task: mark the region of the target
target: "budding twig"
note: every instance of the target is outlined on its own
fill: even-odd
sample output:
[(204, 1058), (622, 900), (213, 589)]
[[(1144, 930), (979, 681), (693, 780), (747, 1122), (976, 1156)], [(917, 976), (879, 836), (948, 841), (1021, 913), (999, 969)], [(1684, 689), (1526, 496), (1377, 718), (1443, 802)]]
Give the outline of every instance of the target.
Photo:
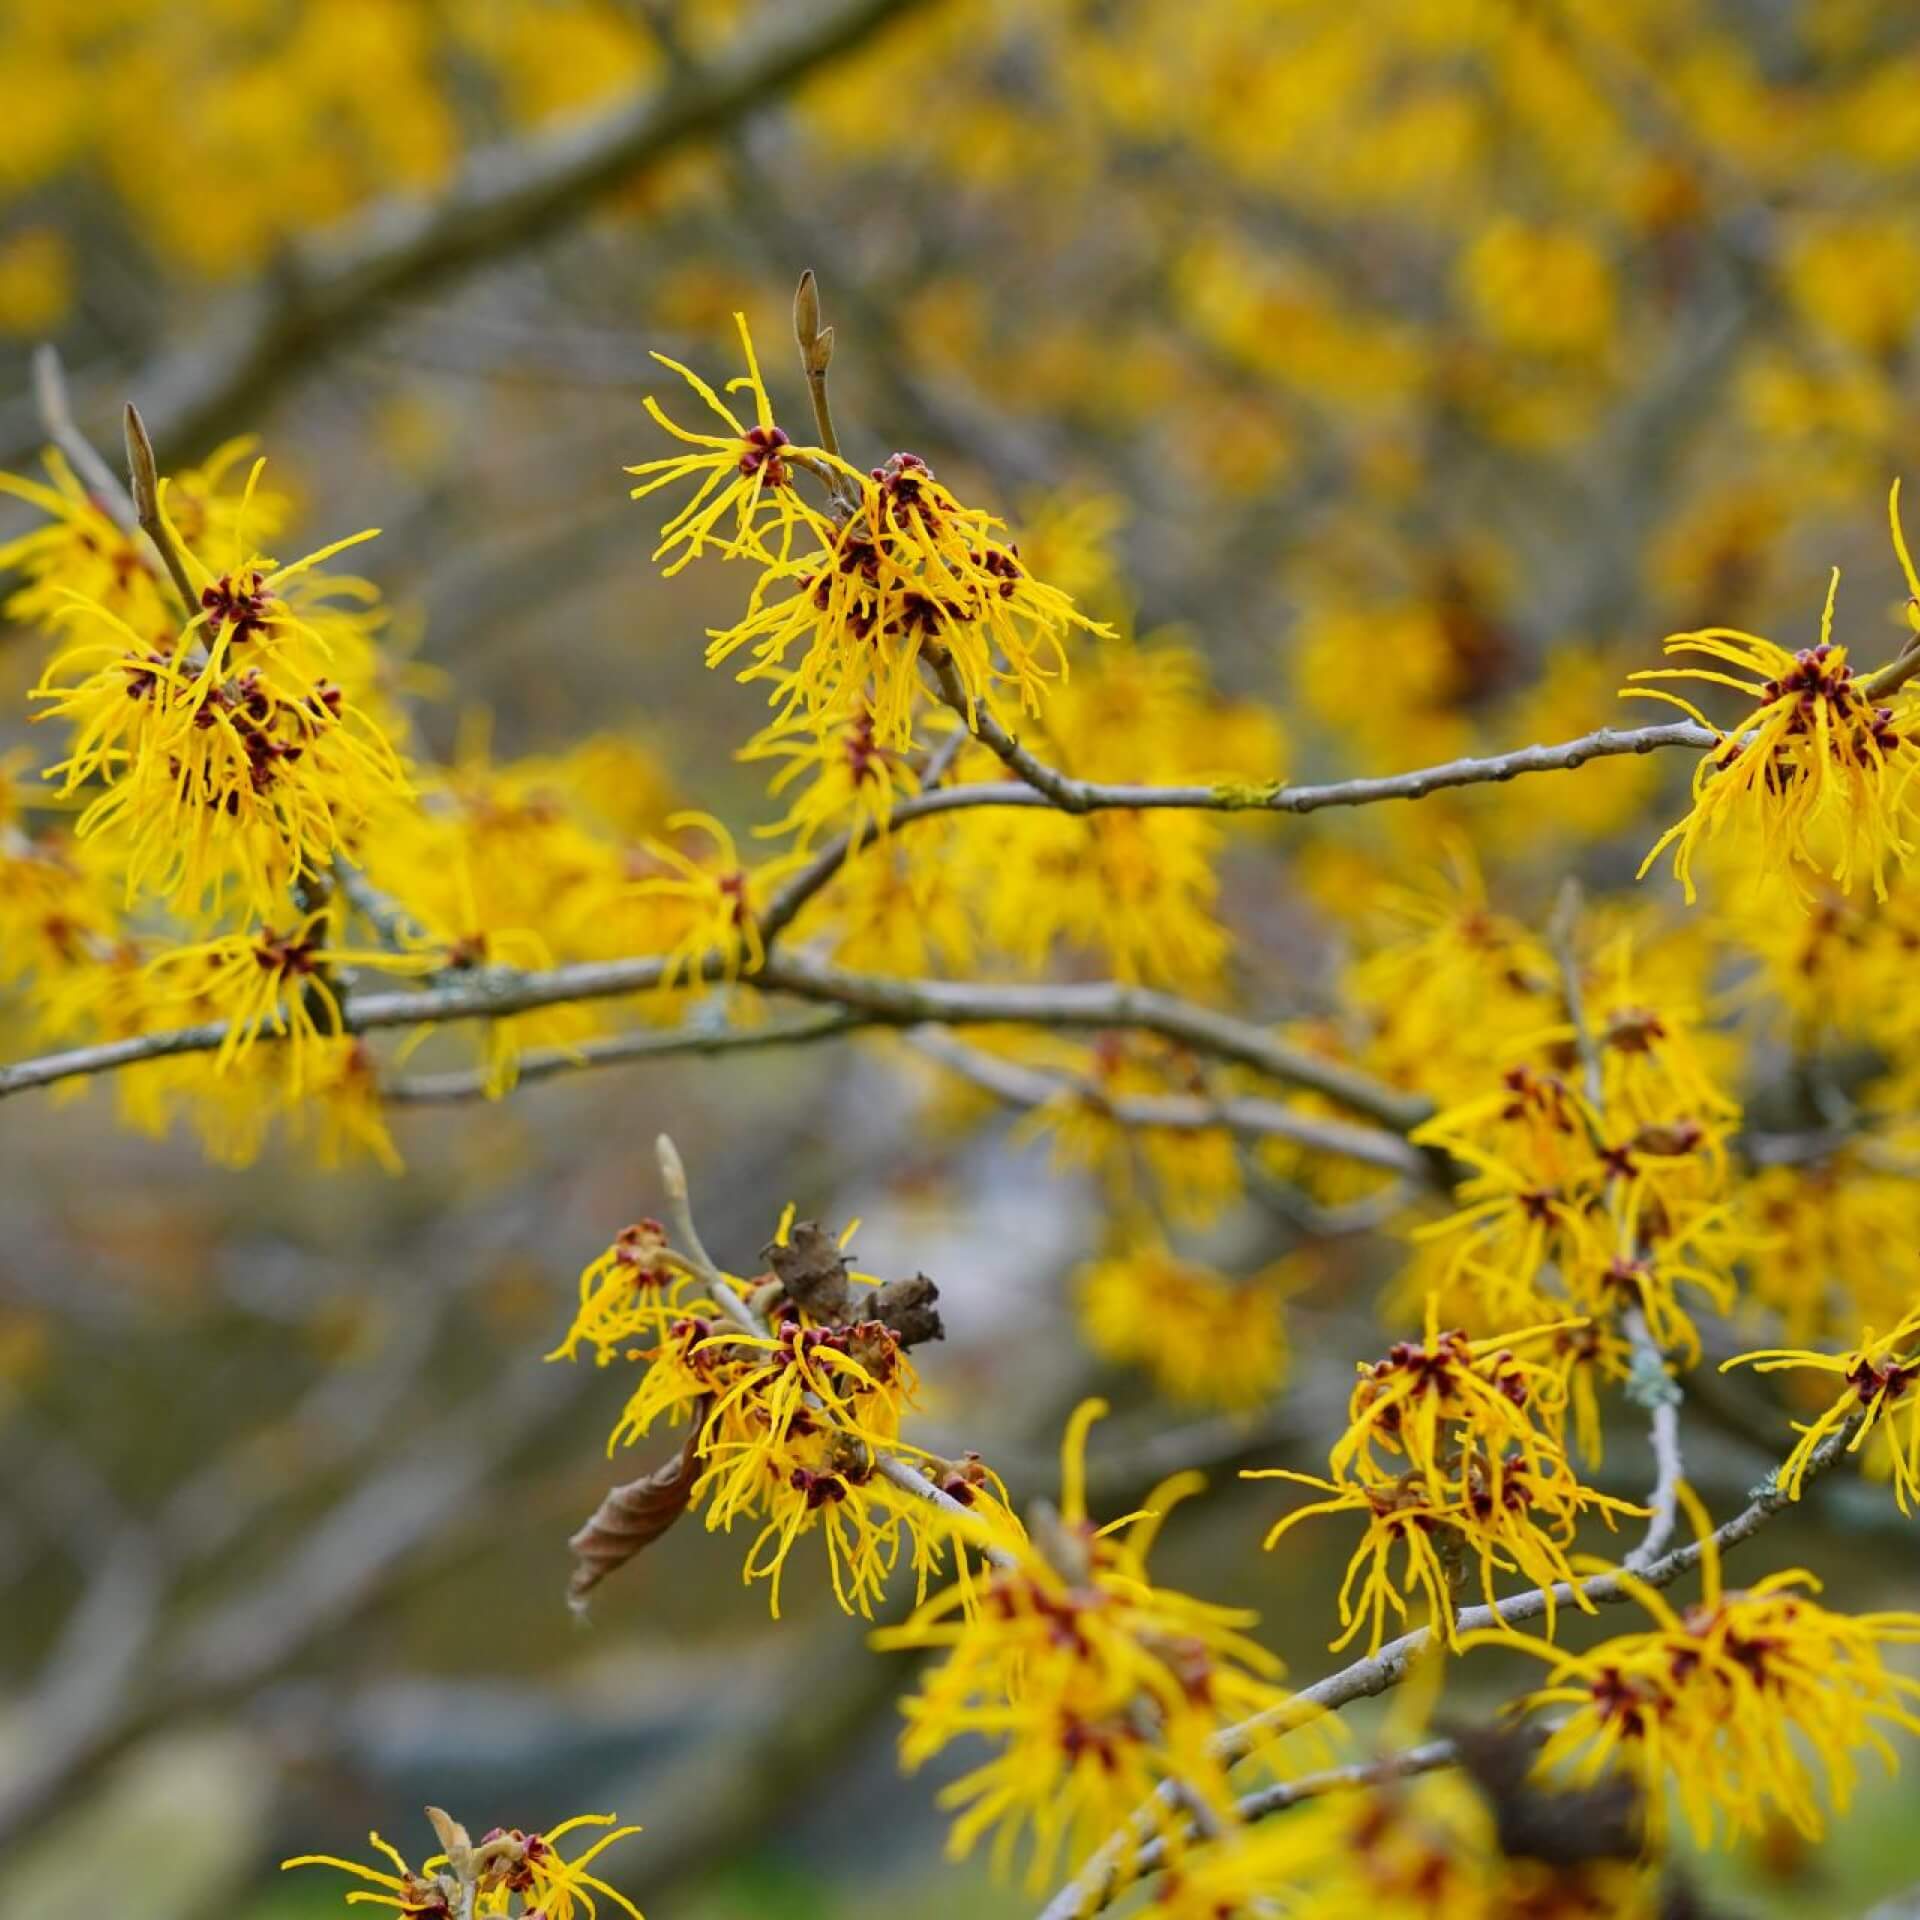
[[(816, 278), (811, 267), (802, 273), (793, 302), (793, 327), (820, 446), (836, 463), (842, 459), (828, 394), (828, 374), (834, 350), (834, 328), (821, 325), (821, 311)], [(849, 514), (860, 505), (858, 492), (838, 466), (807, 464), (826, 485), (839, 512)]]
[(185, 560), (162, 513), (154, 448), (137, 407), (129, 401), (124, 409), (124, 432), (132, 501), (137, 521), (166, 567), (188, 620), (193, 619), (199, 607), (199, 594), (186, 567)]
[(694, 1223), (685, 1166), (672, 1138), (663, 1132), (656, 1140), (656, 1157), (666, 1196), (668, 1214), (678, 1250), (712, 1292), (717, 1304), (746, 1332), (762, 1335), (765, 1330), (708, 1253)]

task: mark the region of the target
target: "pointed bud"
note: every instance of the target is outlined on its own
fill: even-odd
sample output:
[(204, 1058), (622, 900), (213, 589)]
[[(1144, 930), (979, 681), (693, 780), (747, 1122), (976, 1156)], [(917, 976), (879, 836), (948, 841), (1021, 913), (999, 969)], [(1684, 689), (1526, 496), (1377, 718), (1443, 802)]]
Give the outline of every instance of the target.
[(144, 526), (158, 517), (157, 466), (152, 442), (137, 407), (129, 401), (125, 406), (124, 435), (132, 498), (140, 521)]
[(442, 1809), (429, 1804), (424, 1811), (434, 1829), (453, 1873), (464, 1883), (472, 1878), (472, 1844), (467, 1830)]
[(794, 334), (803, 359), (810, 364), (814, 346), (820, 332), (820, 306), (815, 276), (810, 268), (802, 273), (794, 298), (793, 311)]

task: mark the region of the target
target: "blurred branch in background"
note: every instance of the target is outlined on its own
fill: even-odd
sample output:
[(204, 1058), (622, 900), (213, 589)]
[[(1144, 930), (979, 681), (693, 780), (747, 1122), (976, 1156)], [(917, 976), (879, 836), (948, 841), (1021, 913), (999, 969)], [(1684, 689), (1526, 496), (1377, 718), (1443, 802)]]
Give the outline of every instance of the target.
[[(825, 0), (819, 7), (782, 7), (712, 67), (681, 67), (663, 89), (587, 117), (577, 124), (493, 146), (470, 156), (452, 187), (429, 201), (394, 201), (356, 216), (345, 230), (301, 240), (283, 254), (264, 283), (231, 297), (203, 323), (201, 338), (165, 352), (121, 383), (138, 393), (154, 434), (179, 458), (190, 458), (252, 421), (276, 387), (312, 359), (345, 346), (388, 300), (546, 234), (651, 163), (777, 101), (784, 92), (926, 0)], [(5, 464), (19, 464), (33, 444), (18, 432)]]

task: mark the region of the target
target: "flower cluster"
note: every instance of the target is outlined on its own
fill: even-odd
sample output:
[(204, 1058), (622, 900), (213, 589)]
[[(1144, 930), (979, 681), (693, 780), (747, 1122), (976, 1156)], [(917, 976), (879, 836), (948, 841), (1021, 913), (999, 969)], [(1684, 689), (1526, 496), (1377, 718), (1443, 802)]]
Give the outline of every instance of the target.
[(104, 602), (73, 601), (63, 618), (72, 640), (50, 663), (35, 691), (43, 718), (68, 728), (67, 753), (49, 770), (67, 796), (94, 782), (102, 789), (79, 815), (78, 836), (105, 835), (117, 843), (129, 898), (146, 893), (191, 912), (234, 896), (255, 912), (272, 913), (295, 885), (319, 876), (380, 808), (411, 792), (396, 749), (360, 694), (370, 647), (364, 583), (320, 574), (321, 563), (373, 534), (338, 541), (283, 567), (238, 541), (212, 563), (182, 542), (179, 552), (199, 598), (181, 623), (142, 632)]
[[(390, 1863), (391, 1870), (331, 1855), (300, 1855), (282, 1862), (283, 1870), (315, 1865), (336, 1868), (362, 1883), (344, 1896), (349, 1906), (371, 1904), (393, 1909), (405, 1920), (505, 1920), (513, 1914), (541, 1920), (595, 1920), (597, 1894), (638, 1920), (644, 1919), (631, 1901), (588, 1869), (604, 1850), (641, 1828), (614, 1825), (614, 1815), (577, 1815), (541, 1833), (495, 1827), (476, 1841), (439, 1809), (427, 1809), (444, 1849), (411, 1868), (402, 1854), (375, 1832), (368, 1835), (370, 1846)], [(569, 1859), (555, 1843), (583, 1828), (611, 1828)]]
[[(1539, 1027), (1494, 1090), (1442, 1112), (1413, 1136), (1444, 1153), (1462, 1170), (1455, 1212), (1415, 1230), (1425, 1255), (1413, 1272), (1473, 1323), (1496, 1326), (1551, 1314), (1579, 1319), (1558, 1345), (1577, 1411), (1581, 1451), (1596, 1459), (1601, 1441), (1595, 1388), (1623, 1378), (1629, 1365), (1623, 1329), (1632, 1315), (1659, 1349), (1698, 1358), (1695, 1298), (1723, 1311), (1734, 1301), (1733, 1264), (1749, 1243), (1735, 1228), (1727, 1146), (1740, 1110), (1716, 1085), (1704, 1062), (1697, 1022), (1683, 1000), (1647, 997), (1636, 978), (1634, 941), (1625, 934), (1612, 941), (1582, 993), (1592, 1031), (1583, 1037), (1570, 1022)], [(1583, 1069), (1583, 1044), (1597, 1062), (1597, 1077)]]
[[(1668, 654), (1690, 654), (1721, 662), (1718, 668), (1693, 667), (1635, 672), (1633, 681), (1684, 679), (1730, 687), (1745, 697), (1751, 708), (1700, 761), (1693, 780), (1693, 809), (1654, 844), (1641, 868), (1643, 874), (1669, 845), (1689, 903), (1696, 897), (1692, 866), (1698, 850), (1728, 829), (1738, 836), (1737, 857), (1770, 874), (1805, 868), (1827, 875), (1844, 892), (1863, 879), (1884, 898), (1890, 866), (1904, 866), (1911, 854), (1916, 800), (1909, 790), (1920, 763), (1920, 709), (1908, 692), (1892, 693), (1884, 704), (1849, 664), (1848, 649), (1832, 640), (1839, 571), (1833, 570), (1816, 645), (1794, 652), (1736, 629), (1716, 628), (1676, 636), (1665, 643)], [(1893, 540), (1911, 596), (1920, 602), (1920, 585), (1899, 524), (1897, 481), (1888, 504)], [(1713, 725), (1692, 701), (1660, 689), (1634, 686), (1627, 693), (1675, 705), (1703, 726)]]
[[(1492, 1605), (1497, 1575), (1518, 1572), (1545, 1594), (1551, 1616), (1555, 1583), (1573, 1579), (1567, 1551), (1581, 1517), (1592, 1512), (1608, 1522), (1640, 1510), (1581, 1484), (1565, 1453), (1566, 1395), (1550, 1349), (1557, 1335), (1583, 1330), (1581, 1322), (1551, 1323), (1476, 1342), (1437, 1324), (1437, 1299), (1429, 1297), (1424, 1339), (1397, 1343), (1379, 1362), (1361, 1363), (1345, 1431), (1329, 1452), (1327, 1477), (1281, 1468), (1245, 1470), (1245, 1479), (1284, 1479), (1327, 1495), (1283, 1517), (1264, 1538), (1269, 1550), (1300, 1521), (1324, 1513), (1357, 1512), (1368, 1522), (1339, 1594), (1340, 1649), (1366, 1632), (1369, 1652), (1380, 1648), (1390, 1617), (1410, 1622), (1410, 1601), (1420, 1600), (1437, 1637), (1452, 1643), (1458, 1590), (1471, 1570)], [(1591, 1602), (1575, 1587), (1576, 1602), (1591, 1611)]]
[[(1151, 1493), (1138, 1514), (1101, 1528), (1089, 1519), (1085, 1485), (1085, 1437), (1106, 1405), (1088, 1400), (1071, 1417), (1063, 1444), (1061, 1505), (1036, 1513), (1032, 1533), (987, 1573), (962, 1580), (924, 1603), (904, 1625), (875, 1635), (879, 1648), (937, 1651), (945, 1657), (904, 1705), (903, 1762), (914, 1770), (966, 1735), (985, 1737), (992, 1754), (941, 1790), (941, 1803), (958, 1810), (949, 1849), (958, 1858), (991, 1833), (994, 1868), (1004, 1870), (1027, 1841), (1032, 1887), (1043, 1885), (1063, 1851), (1077, 1863), (1144, 1802), (1155, 1810), (1160, 1840), (1178, 1850), (1196, 1803), (1211, 1823), (1235, 1816), (1226, 1762), (1212, 1739), (1226, 1723), (1285, 1706), (1276, 1658), (1246, 1635), (1256, 1617), (1153, 1585), (1145, 1562), (1169, 1508), (1200, 1485), (1199, 1475), (1181, 1474)], [(1181, 1789), (1176, 1798), (1154, 1792), (1168, 1782)]]
[(1680, 1489), (1700, 1536), (1701, 1598), (1683, 1611), (1626, 1571), (1613, 1576), (1644, 1607), (1654, 1625), (1576, 1653), (1512, 1632), (1471, 1636), (1462, 1645), (1524, 1646), (1549, 1666), (1547, 1683), (1527, 1698), (1531, 1708), (1563, 1710), (1540, 1756), (1543, 1770), (1567, 1766), (1577, 1780), (1591, 1780), (1610, 1767), (1623, 1768), (1646, 1789), (1650, 1818), (1657, 1822), (1669, 1779), (1696, 1840), (1707, 1845), (1723, 1821), (1732, 1832), (1760, 1832), (1775, 1814), (1814, 1839), (1825, 1829), (1819, 1784), (1843, 1811), (1858, 1777), (1854, 1754), (1868, 1748), (1891, 1760), (1883, 1728), (1920, 1732), (1920, 1682), (1887, 1669), (1883, 1648), (1920, 1643), (1920, 1614), (1900, 1611), (1847, 1617), (1813, 1600), (1820, 1582), (1801, 1569), (1772, 1573), (1742, 1592), (1722, 1584), (1717, 1542), (1696, 1499)]
[[(953, 672), (970, 710), (1036, 709), (1044, 686), (1065, 673), (1064, 634), (1092, 625), (1063, 593), (1032, 577), (995, 516), (963, 504), (917, 455), (901, 451), (865, 474), (824, 447), (798, 445), (776, 424), (743, 317), (736, 315), (747, 371), (727, 387), (751, 398), (751, 426), (694, 372), (669, 360), (727, 432), (699, 434), (679, 427), (650, 399), (652, 417), (693, 451), (636, 466), (636, 498), (698, 476), (694, 497), (668, 521), (657, 554), (674, 570), (711, 549), (759, 569), (743, 619), (711, 636), (708, 663), (718, 666), (745, 652), (742, 680), (767, 682), (782, 714), (802, 713), (823, 737), (865, 728), (876, 755), (911, 747), (923, 665)], [(798, 493), (801, 474), (821, 482), (828, 511), (808, 505)]]
[(757, 1285), (719, 1272), (674, 1250), (656, 1221), (631, 1226), (583, 1272), (574, 1324), (549, 1359), (570, 1359), (589, 1345), (602, 1366), (621, 1359), (643, 1370), (609, 1440), (609, 1452), (664, 1427), (687, 1427), (679, 1479), (685, 1508), (700, 1511), (710, 1532), (744, 1522), (756, 1529), (743, 1564), (744, 1581), (768, 1581), (770, 1610), (778, 1618), (783, 1572), (794, 1546), (806, 1534), (822, 1539), (834, 1594), (846, 1610), (869, 1615), (904, 1555), (921, 1598), (952, 1547), (959, 1562), (991, 1541), (1018, 1536), (997, 1480), (976, 1461), (947, 1463), (902, 1440), (901, 1421), (913, 1404), (918, 1380), (907, 1347), (940, 1331), (930, 1282), (884, 1284), (848, 1268), (833, 1240), (789, 1212), (766, 1252), (772, 1271)]

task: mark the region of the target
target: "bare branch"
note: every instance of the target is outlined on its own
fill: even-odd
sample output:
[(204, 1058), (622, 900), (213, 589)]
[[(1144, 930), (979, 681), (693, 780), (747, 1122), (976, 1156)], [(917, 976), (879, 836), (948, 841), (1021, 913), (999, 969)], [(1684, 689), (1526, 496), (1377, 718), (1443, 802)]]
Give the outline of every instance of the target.
[[(1286, 1044), (1261, 1027), (1162, 993), (1110, 983), (1023, 986), (962, 982), (908, 982), (846, 972), (817, 963), (782, 956), (746, 978), (750, 985), (840, 1007), (868, 1024), (1043, 1025), (1073, 1029), (1134, 1028), (1157, 1032), (1197, 1051), (1241, 1062), (1283, 1081), (1308, 1086), (1402, 1131), (1426, 1116), (1428, 1106), (1338, 1064)], [(343, 1029), (355, 1033), (465, 1019), (496, 1019), (544, 1007), (642, 993), (662, 983), (666, 961), (659, 956), (582, 964), (542, 971), (480, 970), (420, 990), (351, 996), (342, 1007)], [(0, 1067), (0, 1096), (180, 1054), (217, 1051), (228, 1035), (225, 1023), (212, 1023), (86, 1047)], [(261, 1032), (256, 1044), (272, 1044), (282, 1036)]]
[[(803, 272), (796, 290), (793, 308), (794, 333), (821, 448), (836, 460), (842, 458), (828, 394), (828, 376), (835, 344), (834, 328), (821, 326), (821, 310), (816, 276), (810, 267)], [(859, 497), (839, 468), (825, 468), (822, 474), (834, 503), (843, 512), (850, 512), (859, 505)]]
[(236, 296), (198, 339), (158, 357), (133, 382), (162, 441), (183, 452), (197, 452), (249, 420), (273, 389), (306, 361), (337, 346), (376, 317), (388, 301), (489, 256), (553, 231), (556, 225), (660, 158), (777, 101), (785, 92), (926, 0), (843, 0), (817, 7), (786, 0), (765, 12), (766, 28), (706, 66), (676, 71), (662, 89), (532, 136), (506, 140), (470, 155), (453, 185), (436, 198), (385, 200), (341, 227), (297, 241), (269, 279)]
[(57, 349), (48, 342), (36, 348), (32, 362), (33, 385), (38, 416), (49, 440), (65, 457), (98, 505), (124, 533), (132, 534), (138, 530), (138, 518), (133, 501), (111, 466), (78, 428), (71, 411), (63, 363)]
[[(1402, 1779), (1452, 1766), (1458, 1761), (1458, 1750), (1453, 1739), (1439, 1739), (1413, 1748), (1267, 1786), (1244, 1795), (1235, 1804), (1236, 1819), (1241, 1825), (1264, 1819), (1313, 1798)], [(1165, 1837), (1157, 1836), (1140, 1847), (1130, 1866), (1135, 1877), (1145, 1877), (1168, 1865)]]
[[(1623, 730), (1605, 728), (1558, 744), (1531, 746), (1488, 757), (1464, 758), (1394, 775), (1315, 785), (1119, 785), (1076, 780), (1040, 762), (986, 713), (969, 717), (980, 739), (1020, 776), (1019, 782), (971, 784), (922, 792), (899, 801), (890, 814), (889, 835), (924, 819), (979, 807), (1004, 808), (1054, 807), (1078, 815), (1100, 811), (1165, 809), (1303, 815), (1330, 808), (1421, 798), (1447, 788), (1508, 781), (1523, 774), (1576, 769), (1589, 761), (1674, 747), (1706, 750), (1719, 743), (1713, 732), (1686, 722)], [(870, 835), (857, 846), (847, 834), (833, 840), (773, 898), (761, 924), (765, 939), (783, 931), (854, 855), (886, 837)], [(953, 676), (962, 715), (967, 718), (963, 691)]]
[(1359, 1071), (1279, 1039), (1266, 1028), (1158, 991), (1109, 982), (1035, 985), (903, 979), (855, 974), (818, 962), (778, 956), (753, 977), (760, 987), (857, 1009), (878, 1022), (900, 1025), (1032, 1025), (1085, 1030), (1132, 1028), (1157, 1033), (1202, 1054), (1238, 1062), (1281, 1081), (1312, 1089), (1399, 1132), (1410, 1130), (1431, 1114), (1430, 1102), (1392, 1088)]
[[(1112, 809), (1174, 809), (1305, 814), (1331, 807), (1367, 805), (1395, 799), (1418, 799), (1447, 788), (1507, 781), (1524, 774), (1575, 769), (1591, 760), (1682, 747), (1703, 751), (1721, 744), (1721, 735), (1691, 722), (1666, 723), (1634, 729), (1603, 728), (1558, 744), (1529, 746), (1490, 756), (1467, 757), (1393, 775), (1316, 785), (1214, 783), (1130, 785), (1079, 781), (1039, 761), (985, 712), (974, 717), (974, 732), (1019, 776), (1029, 790), (991, 785), (968, 786), (903, 801), (893, 814), (895, 822), (970, 805), (1020, 806), (1051, 805), (1073, 814)], [(966, 715), (965, 694), (949, 661), (940, 676), (943, 697)]]
[(1649, 1497), (1651, 1516), (1642, 1544), (1626, 1557), (1627, 1569), (1637, 1571), (1661, 1555), (1672, 1536), (1678, 1517), (1679, 1488), (1683, 1475), (1679, 1413), (1681, 1390), (1668, 1373), (1663, 1355), (1650, 1334), (1643, 1312), (1636, 1306), (1622, 1318), (1632, 1349), (1632, 1368), (1627, 1385), (1628, 1394), (1647, 1408), (1650, 1422), (1650, 1439), (1656, 1462), (1656, 1484)]
[(1273, 1101), (1251, 1097), (1107, 1096), (1096, 1086), (1076, 1078), (1044, 1072), (968, 1047), (936, 1027), (910, 1031), (909, 1043), (921, 1053), (1011, 1104), (1036, 1109), (1062, 1100), (1083, 1102), (1124, 1126), (1189, 1131), (1226, 1129), (1255, 1138), (1286, 1138), (1311, 1149), (1382, 1167), (1425, 1184), (1437, 1176), (1433, 1160), (1395, 1134), (1305, 1114)]
[[(757, 1051), (829, 1039), (865, 1028), (869, 1023), (856, 1013), (825, 1010), (806, 1018), (758, 1027), (699, 1025), (624, 1033), (571, 1046), (535, 1050), (522, 1055), (515, 1066), (515, 1088), (564, 1074), (647, 1059)], [(463, 1101), (488, 1096), (493, 1078), (486, 1070), (404, 1077), (383, 1083), (380, 1096), (387, 1104), (429, 1104)]]
[[(775, 957), (749, 979), (753, 985), (838, 1004), (876, 1024), (1034, 1024), (1072, 1028), (1140, 1028), (1310, 1089), (1404, 1133), (1428, 1116), (1431, 1105), (1333, 1061), (1290, 1046), (1262, 1028), (1163, 994), (1113, 983), (1023, 986), (887, 980), (843, 973), (814, 963)], [(1313, 787), (1122, 787), (1068, 781), (1008, 741), (1018, 766), (1030, 763), (1053, 788), (993, 784), (934, 789), (904, 800), (894, 812), (894, 827), (968, 806), (1067, 806), (1069, 811), (1162, 807), (1307, 813), (1328, 806), (1365, 804), (1557, 768), (1575, 768), (1589, 759), (1671, 746), (1710, 747), (1717, 736), (1684, 722), (1621, 733), (1606, 729), (1553, 746), (1523, 748), (1507, 755), (1454, 761), (1400, 775)], [(650, 956), (531, 972), (488, 968), (406, 993), (356, 996), (344, 1011), (345, 1030), (357, 1032), (443, 1020), (498, 1018), (542, 1007), (648, 991), (664, 978), (664, 958)], [(224, 1025), (213, 1024), (87, 1047), (0, 1067), (0, 1095), (184, 1053), (216, 1050), (227, 1037)], [(769, 905), (762, 933), (770, 941), (831, 878), (854, 850), (845, 837), (831, 845)], [(563, 1070), (542, 1060), (541, 1073)]]

